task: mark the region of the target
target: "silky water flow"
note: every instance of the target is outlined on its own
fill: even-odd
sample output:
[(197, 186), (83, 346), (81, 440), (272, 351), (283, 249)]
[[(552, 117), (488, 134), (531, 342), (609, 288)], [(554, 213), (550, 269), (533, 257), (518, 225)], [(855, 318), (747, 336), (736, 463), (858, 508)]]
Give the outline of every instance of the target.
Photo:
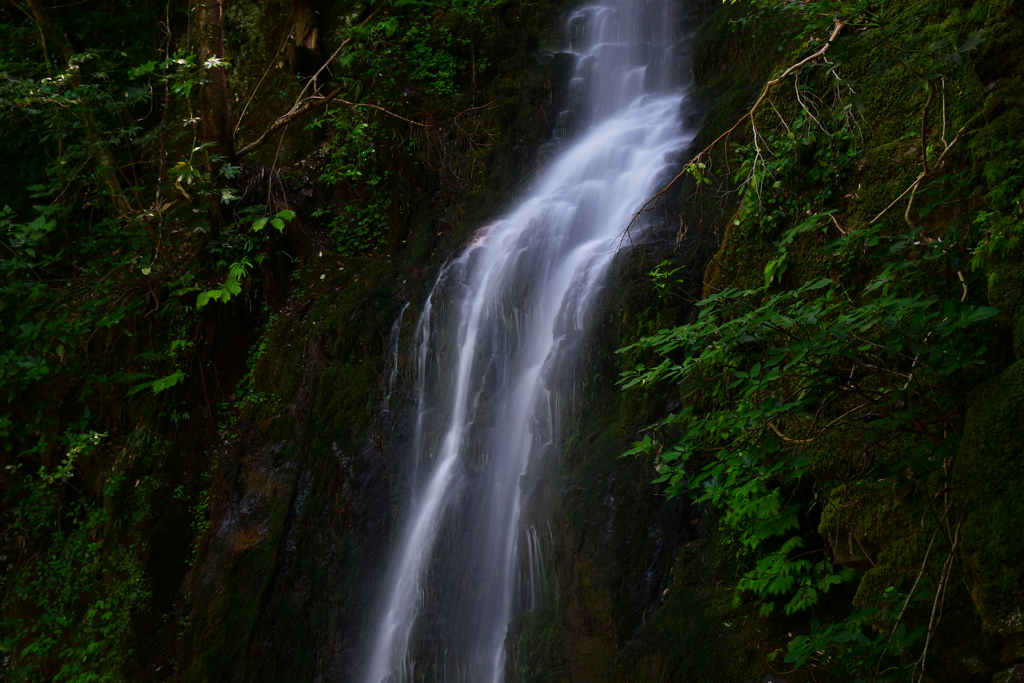
[(566, 143), (508, 216), (480, 230), (463, 251), (443, 268), (419, 316), (413, 347), (416, 363), (416, 411), (409, 451), (410, 501), (383, 588), (378, 620), (367, 655), (364, 683), (404, 683), (423, 680), (480, 683), (501, 683), (504, 675), (504, 641), (508, 625), (517, 613), (545, 605), (545, 535), (534, 526), (520, 528), (521, 481), (531, 457), (551, 457), (556, 427), (547, 377), (569, 362), (593, 301), (635, 211), (651, 196), (689, 140), (679, 117), (685, 94), (677, 71), (686, 68), (675, 9), (679, 3), (668, 0), (611, 0), (578, 10), (569, 17), (565, 32), (577, 66), (569, 86), (572, 110), (558, 117), (582, 132)]

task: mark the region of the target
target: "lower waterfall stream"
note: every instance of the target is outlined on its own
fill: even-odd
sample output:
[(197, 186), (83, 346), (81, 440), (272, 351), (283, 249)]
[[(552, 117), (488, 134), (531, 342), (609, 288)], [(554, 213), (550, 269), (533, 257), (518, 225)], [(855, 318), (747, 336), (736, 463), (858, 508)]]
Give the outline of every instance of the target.
[(588, 128), (559, 152), (507, 216), (478, 231), (463, 251), (443, 268), (420, 313), (412, 346), (416, 355), (415, 419), (409, 451), (410, 499), (383, 588), (376, 631), (371, 633), (364, 682), (406, 683), (424, 678), (423, 661), (435, 662), (434, 680), (500, 683), (504, 677), (504, 640), (509, 622), (517, 613), (544, 605), (544, 545), (550, 529), (520, 528), (521, 480), (531, 458), (548, 457), (555, 441), (557, 407), (545, 379), (556, 369), (575, 360), (573, 351), (585, 326), (587, 315), (633, 215), (657, 187), (690, 139), (680, 120), (685, 93), (677, 84), (681, 50), (677, 24), (668, 1), (612, 0), (571, 13), (565, 30), (578, 67), (570, 85), (575, 110), (559, 117), (573, 119), (577, 128)]

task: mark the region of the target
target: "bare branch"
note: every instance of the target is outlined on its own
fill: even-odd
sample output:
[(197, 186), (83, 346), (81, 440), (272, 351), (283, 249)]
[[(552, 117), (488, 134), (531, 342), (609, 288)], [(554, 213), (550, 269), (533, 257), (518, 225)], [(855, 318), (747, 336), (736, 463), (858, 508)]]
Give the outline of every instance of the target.
[[(297, 117), (317, 106), (328, 103), (342, 93), (342, 88), (337, 89), (325, 97), (317, 97), (315, 93), (311, 98), (302, 99), (308, 88), (333, 61), (342, 50), (352, 42), (354, 36), (350, 36), (342, 42), (314, 75), (305, 84), (296, 101), (289, 110), (276, 119), (256, 140), (244, 146), (236, 154), (240, 157), (263, 145), (272, 135)], [(379, 5), (359, 26), (365, 26), (380, 10), (383, 5)]]
[(638, 221), (640, 216), (651, 209), (661, 197), (665, 196), (673, 185), (688, 173), (689, 169), (714, 148), (738, 129), (743, 122), (749, 119), (752, 121), (754, 115), (773, 87), (784, 80), (791, 74), (806, 65), (821, 58), (836, 39), (845, 24), (837, 21), (835, 27), (827, 42), (817, 51), (788, 68), (779, 76), (767, 82), (758, 98), (750, 109), (736, 121), (734, 125), (720, 135), (702, 150), (660, 191), (646, 202), (634, 215), (628, 227), (627, 231)]

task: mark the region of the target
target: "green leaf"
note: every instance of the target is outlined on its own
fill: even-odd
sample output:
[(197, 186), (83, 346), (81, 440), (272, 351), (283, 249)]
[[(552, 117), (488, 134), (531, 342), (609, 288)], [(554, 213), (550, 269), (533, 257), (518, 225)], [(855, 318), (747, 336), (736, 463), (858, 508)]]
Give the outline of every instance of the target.
[(183, 382), (186, 376), (181, 370), (177, 370), (173, 373), (157, 380), (152, 384), (153, 393), (155, 394), (177, 385)]
[(782, 276), (788, 265), (788, 254), (782, 253), (781, 255), (772, 260), (765, 266), (764, 273), (764, 285), (765, 289)]

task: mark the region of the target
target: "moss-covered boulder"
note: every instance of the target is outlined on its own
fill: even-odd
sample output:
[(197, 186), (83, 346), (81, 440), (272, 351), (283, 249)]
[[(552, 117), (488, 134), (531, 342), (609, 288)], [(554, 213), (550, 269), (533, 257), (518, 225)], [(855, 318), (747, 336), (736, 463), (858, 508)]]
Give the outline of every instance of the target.
[(966, 515), (962, 531), (965, 550), (965, 563), (972, 596), (986, 631), (1008, 642), (1019, 643), (1024, 635), (1024, 361), (1019, 361), (1002, 373), (971, 393), (961, 450), (955, 467), (954, 500)]

